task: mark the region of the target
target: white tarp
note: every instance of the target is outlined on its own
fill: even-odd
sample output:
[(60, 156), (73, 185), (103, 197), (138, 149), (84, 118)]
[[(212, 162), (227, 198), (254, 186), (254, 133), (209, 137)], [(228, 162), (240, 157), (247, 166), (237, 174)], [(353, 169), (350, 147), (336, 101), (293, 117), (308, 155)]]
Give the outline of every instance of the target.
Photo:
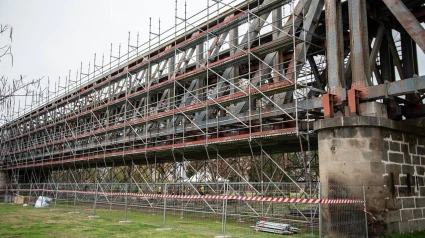
[(39, 196), (35, 204), (36, 209), (37, 208), (46, 207), (50, 206), (52, 199), (47, 197)]

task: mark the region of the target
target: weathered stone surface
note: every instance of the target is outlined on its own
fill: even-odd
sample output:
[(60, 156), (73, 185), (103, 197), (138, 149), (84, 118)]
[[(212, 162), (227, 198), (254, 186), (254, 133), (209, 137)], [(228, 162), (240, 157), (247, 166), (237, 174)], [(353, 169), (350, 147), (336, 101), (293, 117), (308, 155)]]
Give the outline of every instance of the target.
[(425, 196), (425, 187), (420, 187), (420, 196)]
[(409, 222), (409, 227), (410, 231), (418, 231), (420, 226), (419, 223), (419, 221), (417, 220), (412, 220), (410, 221)]
[(419, 196), (419, 191), (415, 190), (417, 189), (412, 188), (412, 196), (416, 196), (415, 197)]
[(425, 136), (418, 136), (420, 137), (416, 137), (417, 141), (415, 144), (417, 145), (425, 148)]
[(385, 168), (383, 163), (381, 162), (370, 162), (370, 173), (384, 174), (385, 172)]
[[(417, 136), (407, 133), (405, 135), (405, 141), (410, 145), (416, 145), (417, 141)], [(412, 150), (411, 153), (413, 153)]]
[(421, 159), (421, 165), (424, 166), (425, 166), (425, 156), (422, 156)]
[(409, 143), (409, 150), (410, 154), (412, 154), (416, 155), (417, 154), (416, 145), (415, 143)]
[(410, 197), (412, 194), (412, 188), (408, 186), (398, 186), (397, 188), (398, 192), (398, 196), (400, 197), (404, 197), (401, 199), (404, 199), (406, 197)]
[(413, 218), (413, 209), (403, 209), (400, 211), (401, 215), (401, 221), (405, 221), (412, 220)]
[(388, 211), (387, 214), (387, 223), (390, 223), (402, 221), (401, 220), (400, 210), (396, 210), (394, 211)]
[(417, 137), (417, 144), (423, 147), (424, 149), (425, 147), (425, 136), (421, 136), (423, 137)]
[(358, 137), (363, 138), (377, 138), (381, 139), (383, 137), (382, 132), (383, 131), (379, 128), (373, 127), (367, 127), (367, 129), (364, 129), (358, 130)]
[[(378, 138), (377, 139), (382, 141), (382, 142), (381, 146), (382, 144), (381, 151), (384, 152), (385, 152), (389, 150), (389, 142), (384, 139), (384, 141), (382, 138), (382, 136)], [(372, 139), (374, 139), (373, 137)]]
[(319, 143), (322, 141), (336, 138), (335, 135), (335, 131), (333, 130), (325, 130), (323, 131), (321, 132), (323, 133), (318, 134), (318, 137)]
[(405, 162), (406, 164), (410, 164), (412, 163), (411, 161), (411, 157), (409, 152), (409, 148), (408, 144), (403, 144), (405, 143), (401, 144), (401, 151), (404, 155)]
[(423, 217), (422, 209), (420, 208), (418, 209), (414, 209), (413, 211), (413, 215), (414, 219), (419, 219)]
[(410, 154), (409, 149), (409, 145), (406, 143), (401, 143), (400, 145), (401, 149), (400, 151), (406, 154)]
[(392, 173), (395, 175), (395, 179), (399, 180), (398, 179), (399, 174), (401, 174), (402, 170), (402, 169), (401, 165), (397, 164), (386, 164), (385, 169), (385, 173), (389, 174)]
[(348, 127), (344, 128), (339, 128), (335, 130), (335, 132), (334, 137), (341, 138), (347, 138), (351, 139), (352, 138), (356, 138), (358, 134), (358, 130), (356, 128), (352, 127)]
[(403, 133), (396, 131), (391, 131), (391, 136), (393, 141), (397, 141), (402, 142), (403, 140)]
[(368, 149), (372, 151), (377, 151), (381, 152), (385, 150), (385, 151), (388, 150), (388, 142), (382, 140), (382, 138), (371, 138), (369, 139), (368, 140), (368, 148), (364, 148), (367, 149)]
[(402, 206), (402, 199), (400, 198), (395, 198), (393, 199), (387, 199), (387, 204), (385, 208), (385, 209), (392, 210), (396, 210), (398, 213), (400, 208), (401, 210)]
[(400, 230), (399, 225), (400, 227), (399, 223), (401, 222), (394, 222), (387, 224), (387, 227), (388, 233), (400, 233)]
[(407, 177), (404, 175), (403, 176), (399, 176), (399, 181), (400, 181), (399, 185), (401, 185), (405, 186), (406, 184)]
[(425, 218), (421, 218), (423, 219), (418, 219), (419, 226), (419, 230), (425, 230)]
[(401, 199), (402, 203), (402, 207), (403, 209), (410, 208), (415, 208), (415, 199), (413, 198), (403, 198)]
[(411, 165), (402, 165), (402, 174), (406, 174), (413, 175), (415, 170), (414, 171), (414, 167)]
[(420, 156), (412, 155), (411, 157), (411, 161), (413, 165), (421, 165), (421, 158)]
[(417, 146), (417, 154), (420, 155), (425, 155), (425, 147), (419, 146)]
[(382, 152), (380, 151), (362, 150), (361, 153), (361, 160), (371, 162), (379, 162), (383, 161), (381, 159)]
[(398, 142), (389, 142), (391, 152), (392, 151), (398, 152), (402, 151), (400, 149), (400, 143)]
[(410, 231), (409, 222), (407, 221), (403, 221), (399, 223), (399, 228), (400, 228), (399, 232), (402, 233)]
[(424, 177), (422, 176), (416, 176), (416, 178), (419, 184), (419, 187), (424, 186)]
[(420, 197), (422, 198), (415, 198), (416, 207), (418, 208), (422, 208), (425, 207), (425, 197)]
[(390, 162), (399, 163), (404, 163), (404, 155), (400, 153), (396, 153), (390, 152), (389, 151), (388, 156)]
[(424, 175), (425, 173), (425, 167), (423, 166), (416, 166), (416, 171), (418, 175)]
[(407, 143), (408, 137), (404, 138), (402, 133), (408, 133), (414, 135), (425, 136), (425, 134), (421, 127), (409, 125), (404, 122), (395, 121), (380, 117), (354, 116), (349, 117), (343, 117), (321, 120), (314, 122), (314, 130), (319, 131), (317, 130), (331, 129), (335, 130), (336, 128), (345, 127), (363, 127), (375, 129), (383, 128), (387, 132), (380, 135), (383, 137), (387, 137), (392, 136), (393, 140), (406, 141)]
[(361, 103), (359, 106), (359, 114), (363, 116), (378, 117), (388, 118), (387, 108), (384, 104), (376, 102), (368, 102), (364, 103)]
[(386, 151), (382, 151), (384, 152), (381, 152), (381, 156), (379, 157), (381, 157), (381, 161), (386, 162), (388, 162), (388, 155)]

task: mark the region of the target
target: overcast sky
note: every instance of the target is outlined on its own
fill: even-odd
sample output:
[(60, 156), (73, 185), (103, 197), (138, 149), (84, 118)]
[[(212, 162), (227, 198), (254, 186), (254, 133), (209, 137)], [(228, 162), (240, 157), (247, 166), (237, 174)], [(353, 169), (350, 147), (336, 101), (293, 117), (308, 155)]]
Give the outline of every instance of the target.
[[(131, 31), (131, 44), (136, 46), (136, 36), (138, 31), (140, 35), (140, 43), (147, 42), (149, 35), (149, 17), (152, 17), (152, 32), (158, 32), (158, 19), (161, 18), (161, 31), (174, 27), (175, 5), (175, 0), (77, 0), (0, 0), (0, 23), (13, 25), (13, 35), (12, 50), (14, 57), (14, 65), (11, 67), (11, 60), (7, 58), (1, 60), (0, 67), (1, 74), (13, 78), (18, 78), (21, 74), (26, 75), (28, 79), (37, 78), (44, 76), (49, 77), (51, 82), (57, 81), (60, 75), (62, 84), (70, 69), (72, 80), (80, 68), (80, 62), (83, 62), (83, 72), (87, 71), (89, 60), (93, 68), (94, 53), (97, 53), (97, 61), (100, 66), (102, 53), (105, 53), (105, 62), (109, 62), (110, 45), (112, 42), (114, 55), (118, 55), (118, 44), (122, 44), (121, 52), (127, 52), (128, 32)], [(208, 0), (187, 0), (187, 15), (193, 15), (206, 7)], [(184, 0), (178, 0), (178, 16), (184, 17)], [(0, 39), (2, 45), (9, 43), (8, 34), (3, 34)]]

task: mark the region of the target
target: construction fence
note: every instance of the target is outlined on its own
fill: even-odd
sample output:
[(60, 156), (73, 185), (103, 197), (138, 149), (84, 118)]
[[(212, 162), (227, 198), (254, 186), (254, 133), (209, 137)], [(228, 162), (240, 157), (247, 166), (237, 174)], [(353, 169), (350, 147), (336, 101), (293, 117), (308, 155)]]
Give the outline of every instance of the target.
[[(124, 223), (141, 223), (167, 229), (199, 231), (204, 234), (206, 229), (212, 235), (230, 235), (234, 237), (258, 236), (263, 232), (301, 236), (321, 237), (342, 234), (346, 237), (367, 237), (367, 217), (365, 213), (365, 192), (362, 186), (349, 187), (335, 186), (322, 187), (320, 183), (249, 183), (215, 182), (217, 183), (178, 183), (150, 184), (110, 183), (62, 184), (58, 183), (26, 184), (8, 184), (3, 201), (35, 204), (38, 197), (47, 197), (52, 200), (40, 201), (49, 203), (48, 207), (53, 211), (63, 211), (95, 218), (108, 218)], [(346, 190), (357, 191), (348, 198)], [(321, 196), (322, 190), (327, 190), (328, 197)]]

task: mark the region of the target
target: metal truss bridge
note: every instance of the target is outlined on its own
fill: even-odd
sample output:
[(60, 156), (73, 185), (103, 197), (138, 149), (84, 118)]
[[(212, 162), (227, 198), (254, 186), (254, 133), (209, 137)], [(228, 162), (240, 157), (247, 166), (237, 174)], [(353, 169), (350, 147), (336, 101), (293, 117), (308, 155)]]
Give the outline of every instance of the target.
[[(386, 106), (389, 118), (396, 120), (423, 116), (422, 92), (425, 88), (425, 77), (419, 76), (417, 48), (425, 51), (423, 23), (425, 12), (424, 1), (405, 0), (364, 1), (308, 0), (257, 0), (253, 1), (211, 1), (203, 11), (190, 18), (179, 16), (176, 7), (175, 26), (163, 32), (150, 29), (148, 43), (128, 46), (127, 54), (111, 55), (109, 64), (94, 60), (91, 72), (78, 74), (75, 81), (70, 80), (66, 89), (52, 93), (25, 112), (8, 112), (8, 122), (1, 127), (0, 168), (17, 179), (11, 182), (38, 182), (52, 179), (53, 171), (58, 175), (68, 170), (99, 169), (93, 172), (69, 176), (70, 182), (85, 181), (92, 175), (103, 182), (121, 173), (134, 182), (175, 181), (182, 179), (182, 167), (190, 165), (194, 171), (208, 171), (215, 179), (233, 174), (241, 181), (248, 182), (246, 163), (235, 158), (260, 156), (262, 161), (257, 167), (257, 173), (266, 181), (273, 181), (289, 175), (285, 169), (289, 162), (276, 159), (275, 155), (291, 160), (286, 153), (301, 152), (299, 174), (307, 174), (317, 158), (311, 151), (317, 149), (317, 137), (313, 131), (312, 122), (328, 117), (358, 115), (364, 102), (380, 102)], [(113, 176), (101, 174), (114, 167)], [(265, 173), (267, 166), (275, 168)], [(290, 180), (299, 181), (299, 177)]]

